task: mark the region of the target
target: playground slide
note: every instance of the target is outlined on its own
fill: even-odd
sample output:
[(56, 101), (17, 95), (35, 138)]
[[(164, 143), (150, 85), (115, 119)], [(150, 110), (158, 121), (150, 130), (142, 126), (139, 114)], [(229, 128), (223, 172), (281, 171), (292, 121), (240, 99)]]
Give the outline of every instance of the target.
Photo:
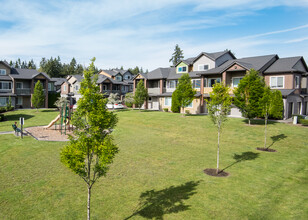
[(55, 119), (51, 121), (49, 125), (45, 126), (46, 129), (51, 127), (52, 126), (60, 119), (61, 115), (59, 114)]

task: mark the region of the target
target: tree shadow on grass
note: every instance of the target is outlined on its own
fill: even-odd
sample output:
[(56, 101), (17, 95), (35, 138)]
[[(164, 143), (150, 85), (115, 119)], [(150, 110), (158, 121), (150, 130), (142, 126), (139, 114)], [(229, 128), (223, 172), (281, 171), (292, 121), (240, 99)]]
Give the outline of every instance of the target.
[(234, 162), (223, 169), (222, 168), (221, 172), (229, 168), (234, 165), (243, 161), (254, 160), (259, 157), (259, 154), (261, 153), (255, 153), (250, 151), (248, 152), (244, 152), (241, 154), (234, 154), (233, 159), (235, 159), (235, 162)]
[(281, 135), (272, 136), (272, 138), (271, 136), (272, 142), (267, 148), (268, 149), (276, 143), (274, 142), (277, 142), (286, 138), (288, 137), (284, 134), (280, 134)]
[(5, 115), (5, 119), (6, 121), (10, 121), (14, 122), (15, 121), (19, 121), (20, 116), (21, 117), (25, 118), (23, 119), (25, 120), (29, 119), (35, 116), (31, 115), (23, 114), (15, 114), (13, 115)]
[[(251, 121), (251, 125), (264, 125), (265, 123), (266, 122), (262, 119), (252, 119)], [(269, 120), (268, 120), (267, 124), (275, 124), (280, 122)], [(248, 125), (249, 123), (248, 124), (248, 119), (245, 119), (242, 121)]]
[(59, 109), (58, 111), (55, 107), (54, 109), (47, 109), (39, 111), (41, 112), (54, 112), (59, 111)]
[(189, 210), (191, 206), (184, 204), (184, 200), (188, 200), (192, 195), (196, 194), (196, 187), (199, 185), (200, 181), (191, 181), (186, 183), (179, 186), (171, 186), (165, 189), (161, 190), (152, 190), (141, 193), (139, 200), (139, 203), (136, 209), (132, 215), (124, 219), (128, 220), (134, 216), (139, 215), (144, 218), (149, 219), (162, 219), (165, 214), (177, 213), (183, 211)]

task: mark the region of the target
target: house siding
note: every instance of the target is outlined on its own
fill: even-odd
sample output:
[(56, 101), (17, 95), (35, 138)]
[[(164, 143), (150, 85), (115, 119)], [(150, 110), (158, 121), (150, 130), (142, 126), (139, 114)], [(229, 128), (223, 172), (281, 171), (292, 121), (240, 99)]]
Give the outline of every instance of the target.
[(198, 68), (199, 65), (204, 64), (209, 64), (209, 69), (211, 69), (215, 67), (215, 61), (213, 61), (213, 60), (209, 58), (204, 55), (203, 55), (198, 59), (197, 59), (193, 65), (193, 71), (199, 71)]

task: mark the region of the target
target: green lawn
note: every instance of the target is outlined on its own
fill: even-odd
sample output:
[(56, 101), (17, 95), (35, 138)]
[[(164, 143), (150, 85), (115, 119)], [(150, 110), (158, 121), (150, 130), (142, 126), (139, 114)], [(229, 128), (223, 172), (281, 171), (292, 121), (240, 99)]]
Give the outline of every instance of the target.
[(27, 109), (29, 110), (20, 110), (12, 111), (4, 113), (6, 121), (2, 122), (0, 122), (0, 132), (3, 131), (13, 131), (12, 126), (16, 120), (18, 124), (19, 127), (19, 119), (20, 117), (24, 117), (24, 127), (30, 127), (35, 126), (46, 125), (50, 123), (59, 113), (60, 112), (52, 109), (40, 109), (38, 113), (36, 109), (30, 109), (32, 110)]
[[(248, 126), (242, 119), (230, 119), (224, 128), (221, 146), (221, 167), (231, 174), (226, 178), (218, 178), (205, 175), (203, 169), (216, 167), (216, 149), (217, 133), (208, 116), (191, 116), (183, 118), (177, 114), (157, 112), (118, 111), (119, 122), (114, 134), (120, 150), (107, 176), (101, 179), (94, 185), (92, 200), (92, 219), (290, 219), (308, 219), (308, 128), (278, 123), (269, 125), (268, 138), (272, 148), (279, 152), (273, 153), (263, 152), (255, 150), (256, 147), (263, 147), (263, 126), (259, 125)], [(28, 137), (21, 139), (12, 135), (0, 135), (0, 219), (86, 219), (87, 188), (83, 181), (60, 163), (59, 152), (64, 143), (56, 142), (40, 142)], [(286, 137), (273, 143), (271, 138), (279, 135)], [(34, 116), (41, 117), (40, 113)]]

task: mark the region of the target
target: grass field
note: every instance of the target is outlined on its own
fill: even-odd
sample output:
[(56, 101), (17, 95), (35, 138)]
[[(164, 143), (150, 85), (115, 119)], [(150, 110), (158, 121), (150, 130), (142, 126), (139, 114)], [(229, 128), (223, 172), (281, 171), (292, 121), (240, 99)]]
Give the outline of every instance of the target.
[(0, 122), (0, 132), (3, 131), (13, 131), (12, 126), (16, 120), (18, 124), (19, 127), (19, 119), (20, 117), (24, 117), (25, 123), (24, 127), (30, 127), (35, 126), (46, 125), (50, 123), (59, 113), (60, 112), (52, 109), (41, 109), (37, 111), (36, 109), (30, 109), (32, 110), (27, 109), (29, 110), (22, 110), (12, 111), (4, 113), (6, 121)]
[[(263, 147), (263, 125), (248, 126), (242, 119), (230, 119), (224, 127), (221, 146), (221, 167), (231, 174), (226, 178), (218, 178), (205, 175), (203, 169), (216, 167), (216, 158), (217, 133), (209, 118), (205, 116), (189, 116), (184, 118), (172, 113), (154, 112), (122, 111), (118, 113), (119, 122), (114, 132), (115, 139), (120, 150), (106, 178), (102, 178), (94, 185), (92, 197), (92, 219), (99, 219), (295, 219), (308, 219), (308, 129), (304, 127), (275, 123), (269, 125), (268, 137), (271, 148), (276, 149), (276, 154), (254, 150), (258, 147)], [(28, 137), (22, 140), (12, 135), (0, 135), (0, 219), (86, 219), (87, 188), (83, 181), (60, 163), (59, 152), (65, 143), (55, 142), (40, 142)], [(285, 137), (278, 140), (274, 137)], [(41, 117), (40, 113), (34, 116)]]

